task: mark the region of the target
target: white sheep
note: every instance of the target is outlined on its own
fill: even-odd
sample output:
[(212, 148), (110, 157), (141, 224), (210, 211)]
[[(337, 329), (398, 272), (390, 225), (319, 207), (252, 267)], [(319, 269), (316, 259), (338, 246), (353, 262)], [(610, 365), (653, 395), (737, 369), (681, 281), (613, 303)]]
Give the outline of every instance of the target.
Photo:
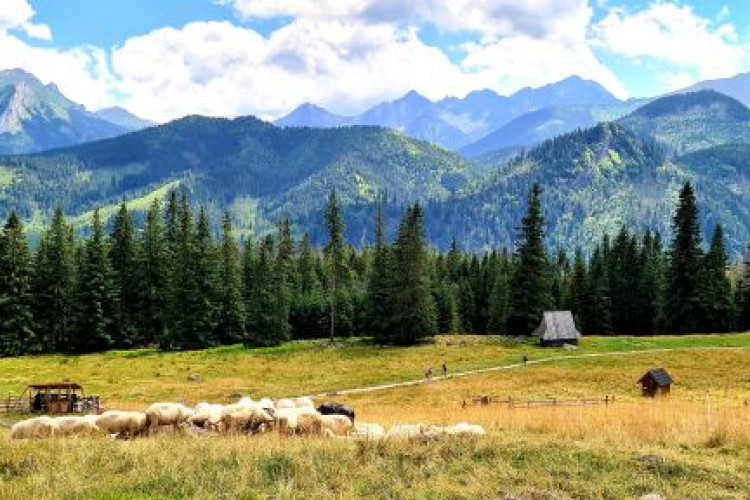
[(389, 429), (385, 436), (386, 439), (400, 438), (401, 439), (410, 439), (424, 437), (430, 434), (433, 427), (431, 426), (420, 424), (397, 424)]
[(461, 436), (482, 435), (486, 435), (486, 430), (482, 427), (478, 425), (474, 424), (464, 423), (459, 423), (454, 425), (442, 428), (443, 432), (448, 435), (453, 436)]
[(233, 404), (235, 405), (228, 405), (222, 410), (220, 420), (220, 430), (223, 432), (239, 432), (245, 430), (253, 432), (257, 430), (262, 424), (269, 424), (274, 421), (273, 417), (264, 409), (257, 404), (245, 405)]
[(147, 416), (150, 429), (154, 430), (160, 426), (172, 425), (175, 431), (179, 430), (181, 424), (185, 422), (194, 415), (194, 411), (180, 403), (171, 403), (163, 402), (152, 404), (145, 412)]
[(342, 415), (321, 415), (320, 419), (321, 423), (321, 429), (324, 434), (328, 434), (324, 431), (328, 431), (335, 436), (346, 436), (353, 425), (349, 417)]
[[(314, 407), (306, 407), (292, 408), (285, 408), (274, 411), (274, 418), (280, 434), (285, 435), (290, 435), (298, 433), (300, 415), (312, 415), (313, 417), (320, 416)], [(313, 433), (311, 431), (307, 433)]]
[(356, 422), (349, 433), (349, 436), (354, 439), (373, 440), (378, 440), (385, 437), (385, 430), (380, 424), (372, 423), (366, 423)]
[(305, 408), (307, 407), (312, 408), (316, 408), (312, 399), (308, 397), (298, 397), (293, 400), (293, 402), (297, 408)]
[(243, 397), (241, 397), (237, 404), (240, 405), (249, 405), (254, 403), (252, 399), (252, 398), (245, 396)]
[(271, 409), (271, 410), (275, 409), (275, 404), (273, 400), (269, 398), (265, 397), (263, 398), (262, 398), (258, 401), (258, 405), (265, 409)]
[(102, 432), (97, 424), (97, 415), (87, 415), (85, 416), (63, 416), (55, 418), (55, 421), (59, 428), (59, 435), (64, 437), (83, 436), (92, 436), (103, 433)]
[(211, 429), (216, 427), (219, 423), (221, 419), (221, 413), (225, 406), (221, 404), (199, 403), (194, 409), (194, 415), (188, 418), (188, 422), (193, 425), (202, 427), (206, 429)]
[(275, 405), (275, 409), (296, 408), (296, 406), (293, 400), (289, 399), (280, 399), (276, 401)]
[(29, 439), (55, 437), (59, 431), (59, 425), (55, 420), (47, 416), (42, 416), (16, 422), (11, 428), (11, 439)]
[(149, 425), (149, 419), (145, 413), (136, 411), (129, 411), (111, 410), (95, 417), (96, 424), (102, 432), (130, 438), (147, 433)]

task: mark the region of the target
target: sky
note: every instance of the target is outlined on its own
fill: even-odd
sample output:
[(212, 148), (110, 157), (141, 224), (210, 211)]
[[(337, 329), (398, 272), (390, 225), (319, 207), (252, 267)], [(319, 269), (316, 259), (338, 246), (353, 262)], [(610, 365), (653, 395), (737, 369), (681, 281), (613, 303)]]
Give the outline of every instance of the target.
[(267, 119), (279, 118), (307, 101), (340, 114), (354, 115), (381, 101), (395, 99), (413, 89), (434, 100), (488, 88), (505, 95), (526, 87), (538, 87), (574, 75), (597, 81), (620, 98), (653, 96), (685, 87), (700, 80), (728, 77), (750, 70), (750, 2), (745, 0), (176, 0), (0, 0), (0, 69), (23, 68), (47, 83), (54, 81), (65, 95), (93, 110), (118, 104), (143, 117), (161, 122), (192, 114), (230, 117), (251, 114)]

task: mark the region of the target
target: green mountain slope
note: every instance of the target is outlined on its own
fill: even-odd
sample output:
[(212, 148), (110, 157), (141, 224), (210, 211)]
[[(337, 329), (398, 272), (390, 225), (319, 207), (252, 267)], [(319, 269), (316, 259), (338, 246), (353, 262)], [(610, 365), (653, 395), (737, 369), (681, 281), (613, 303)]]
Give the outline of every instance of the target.
[(251, 117), (230, 120), (198, 117), (190, 117), (168, 124), (110, 139), (35, 155), (0, 158), (0, 166), (7, 180), (0, 190), (0, 208), (14, 207), (28, 217), (48, 212), (59, 203), (71, 214), (80, 214), (97, 205), (142, 198), (167, 184), (183, 186), (216, 211), (234, 208), (246, 226), (267, 226), (280, 216), (296, 217), (321, 209), (329, 189), (336, 187), (344, 203), (369, 203), (382, 189), (398, 200), (447, 198), (481, 174), (481, 168), (442, 148), (408, 138), (399, 132), (377, 127), (354, 127), (333, 129), (279, 128)]
[(642, 137), (651, 137), (667, 147), (673, 153), (678, 155), (696, 151), (718, 145), (736, 143), (750, 143), (750, 110), (740, 102), (723, 94), (710, 90), (673, 95), (658, 99), (638, 109), (617, 121)]

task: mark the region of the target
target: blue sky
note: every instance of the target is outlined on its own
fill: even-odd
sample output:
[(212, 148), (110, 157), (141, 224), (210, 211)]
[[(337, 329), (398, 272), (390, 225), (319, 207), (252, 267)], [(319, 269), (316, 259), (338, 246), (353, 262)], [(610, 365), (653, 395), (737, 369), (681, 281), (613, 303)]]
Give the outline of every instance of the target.
[(303, 102), (313, 102), (339, 113), (353, 114), (379, 101), (396, 98), (413, 89), (433, 99), (488, 87), (504, 95), (527, 86), (540, 86), (575, 74), (598, 81), (621, 98), (649, 96), (681, 88), (700, 80), (725, 77), (750, 70), (750, 2), (739, 0), (298, 0), (1, 0), (0, 5), (0, 68), (23, 67), (47, 82), (54, 81), (68, 96), (92, 109), (120, 104), (143, 116), (162, 121), (193, 113), (227, 116), (254, 114), (268, 119), (281, 116)]

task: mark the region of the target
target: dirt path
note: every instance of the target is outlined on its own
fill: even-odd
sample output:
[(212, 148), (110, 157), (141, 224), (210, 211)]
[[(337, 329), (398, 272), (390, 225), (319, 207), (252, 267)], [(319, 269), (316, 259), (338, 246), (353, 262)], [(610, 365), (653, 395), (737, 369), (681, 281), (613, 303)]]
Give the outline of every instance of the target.
[(568, 355), (535, 359), (531, 359), (526, 362), (484, 368), (453, 373), (446, 376), (434, 376), (430, 380), (420, 379), (394, 383), (333, 391), (307, 396), (317, 398), (332, 396), (355, 394), (419, 385), (486, 373), (515, 369), (527, 366), (554, 362), (559, 361), (592, 358), (622, 356), (638, 354), (660, 353), (681, 351), (720, 350), (740, 350), (749, 349), (746, 347), (684, 347), (680, 348), (663, 348), (639, 350), (604, 352), (573, 355)]

